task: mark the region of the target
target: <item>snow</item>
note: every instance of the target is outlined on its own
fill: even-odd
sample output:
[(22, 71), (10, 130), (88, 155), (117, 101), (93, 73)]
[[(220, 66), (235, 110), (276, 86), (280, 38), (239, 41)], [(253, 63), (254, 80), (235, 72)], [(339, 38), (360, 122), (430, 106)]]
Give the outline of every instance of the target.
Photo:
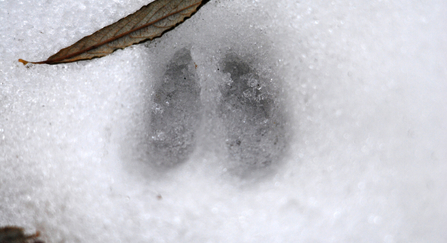
[(447, 97), (447, 3), (438, 0), (427, 3), (378, 1), (330, 1), (255, 0), (251, 1), (213, 0), (182, 25), (156, 40), (121, 50), (101, 59), (61, 65), (23, 65), (16, 60), (40, 61), (89, 34), (137, 10), (149, 1), (0, 0), (0, 217), (0, 226), (13, 225), (25, 227), (28, 233), (38, 230), (46, 242), (440, 242), (447, 238), (446, 180), (447, 164)]

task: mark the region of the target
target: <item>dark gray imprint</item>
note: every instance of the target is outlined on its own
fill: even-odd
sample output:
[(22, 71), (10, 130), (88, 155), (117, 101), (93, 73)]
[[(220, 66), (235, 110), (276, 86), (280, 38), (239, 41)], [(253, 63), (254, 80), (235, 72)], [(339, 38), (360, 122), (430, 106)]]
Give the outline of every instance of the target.
[(281, 107), (276, 100), (277, 93), (271, 88), (272, 84), (267, 77), (263, 77), (252, 67), (249, 60), (245, 60), (241, 57), (234, 54), (228, 54), (224, 59), (221, 66), (221, 71), (230, 75), (231, 82), (221, 85), (220, 89), (222, 96), (219, 109), (227, 135), (226, 141), (230, 158), (229, 167), (238, 174), (244, 175), (269, 166), (280, 161), (285, 150), (286, 142), (284, 125), (285, 121), (283, 114), (281, 112)]
[(187, 160), (195, 148), (196, 140), (196, 131), (199, 125), (201, 116), (200, 89), (195, 71), (194, 63), (189, 49), (181, 49), (175, 53), (171, 60), (167, 65), (166, 71), (156, 88), (153, 98), (153, 104), (150, 121), (151, 138), (151, 157), (155, 164), (159, 166), (168, 167), (181, 163)]

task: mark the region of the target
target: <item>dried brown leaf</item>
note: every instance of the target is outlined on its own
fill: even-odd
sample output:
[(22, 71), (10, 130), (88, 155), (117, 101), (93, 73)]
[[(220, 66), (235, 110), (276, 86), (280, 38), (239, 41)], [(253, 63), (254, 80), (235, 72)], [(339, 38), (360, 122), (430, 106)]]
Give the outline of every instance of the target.
[(24, 64), (30, 63), (39, 64), (55, 64), (72, 62), (106, 56), (118, 49), (121, 49), (140, 42), (153, 39), (160, 36), (165, 32), (173, 28), (192, 15), (209, 0), (157, 0), (145, 6), (136, 12), (90, 35), (83, 38), (74, 44), (61, 50), (44, 61), (38, 62), (30, 62), (20, 59), (18, 60)]
[(22, 243), (31, 242), (31, 241), (36, 243), (42, 241), (39, 241), (35, 238), (39, 237), (40, 233), (38, 232), (32, 235), (25, 235), (24, 230), (23, 228), (14, 226), (6, 226), (8, 227), (4, 227), (0, 228), (0, 243)]

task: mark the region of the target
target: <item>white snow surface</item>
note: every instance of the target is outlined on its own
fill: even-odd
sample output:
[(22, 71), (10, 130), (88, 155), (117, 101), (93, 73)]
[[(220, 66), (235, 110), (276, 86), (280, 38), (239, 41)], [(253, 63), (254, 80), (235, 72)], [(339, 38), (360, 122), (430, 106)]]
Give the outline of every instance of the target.
[(22, 65), (17, 59), (40, 61), (87, 35), (137, 10), (151, 0), (0, 0), (0, 226), (13, 225), (24, 227), (29, 234), (40, 230), (44, 242), (384, 242), (446, 242), (447, 232), (447, 1), (379, 1), (212, 0), (190, 19), (161, 38), (118, 51), (104, 58), (62, 65)]

